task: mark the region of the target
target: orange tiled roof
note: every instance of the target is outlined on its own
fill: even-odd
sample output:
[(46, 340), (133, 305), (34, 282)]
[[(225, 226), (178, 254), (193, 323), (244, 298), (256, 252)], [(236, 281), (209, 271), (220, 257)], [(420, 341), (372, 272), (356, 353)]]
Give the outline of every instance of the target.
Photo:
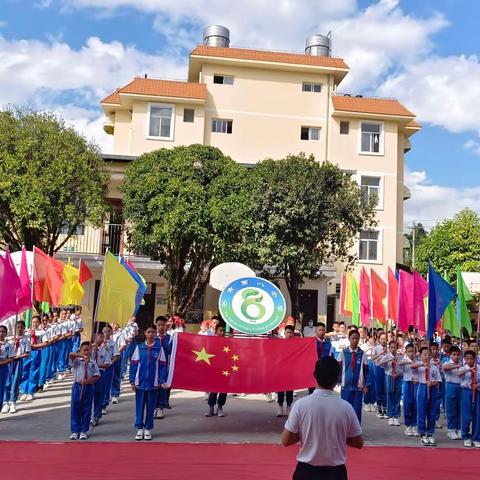
[(109, 96), (102, 100), (100, 103), (113, 103), (120, 104), (120, 94), (125, 93), (156, 96), (195, 99), (206, 99), (206, 88), (205, 84), (177, 81), (154, 79), (136, 77), (132, 82), (117, 90)]
[(407, 128), (421, 128), (421, 125), (417, 122), (414, 120), (411, 121), (404, 126)]
[(302, 65), (323, 67), (330, 68), (348, 69), (349, 68), (342, 58), (318, 56), (295, 53), (268, 51), (251, 49), (233, 48), (214, 47), (202, 45), (198, 45), (191, 53), (192, 56), (200, 56), (215, 57), (230, 58), (242, 60), (248, 60)]
[(415, 115), (401, 104), (398, 100), (362, 97), (356, 97), (335, 95), (332, 98), (334, 109), (338, 111), (345, 111), (359, 113), (364, 113), (384, 115), (414, 117)]

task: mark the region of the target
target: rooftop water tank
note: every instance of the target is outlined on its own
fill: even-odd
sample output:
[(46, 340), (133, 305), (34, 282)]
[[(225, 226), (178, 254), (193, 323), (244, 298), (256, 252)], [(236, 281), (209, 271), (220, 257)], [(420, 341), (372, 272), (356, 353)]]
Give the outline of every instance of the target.
[(326, 35), (317, 34), (307, 37), (306, 41), (306, 45), (305, 52), (307, 55), (322, 56), (331, 56), (331, 31)]
[(230, 41), (230, 33), (229, 29), (223, 26), (219, 25), (211, 25), (204, 28), (203, 33), (203, 44), (207, 46), (218, 47), (229, 47)]

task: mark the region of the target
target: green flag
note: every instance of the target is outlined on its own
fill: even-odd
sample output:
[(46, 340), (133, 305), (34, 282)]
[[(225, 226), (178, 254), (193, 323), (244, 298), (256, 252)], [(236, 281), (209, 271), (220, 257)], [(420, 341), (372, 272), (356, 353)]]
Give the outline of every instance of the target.
[(469, 313), (467, 306), (467, 302), (473, 300), (473, 298), (467, 286), (466, 286), (462, 276), (461, 271), (459, 266), (457, 266), (457, 302), (456, 306), (457, 314), (457, 318), (461, 326), (461, 327), (465, 327), (471, 337), (472, 331), (472, 326)]
[[(452, 301), (448, 306), (444, 313), (442, 317), (442, 329), (447, 330), (455, 337), (460, 338), (461, 334), (460, 327), (460, 323), (459, 323), (455, 314), (454, 302)], [(447, 274), (445, 273), (443, 277), (445, 281), (449, 281)]]
[(50, 304), (48, 302), (44, 301), (42, 302), (41, 303), (41, 311), (48, 314), (50, 310)]
[(351, 278), (352, 298), (352, 324), (358, 327), (360, 326), (360, 307), (359, 290), (357, 281), (352, 274)]
[(32, 309), (29, 309), (25, 311), (25, 320), (26, 328), (30, 328), (32, 313)]

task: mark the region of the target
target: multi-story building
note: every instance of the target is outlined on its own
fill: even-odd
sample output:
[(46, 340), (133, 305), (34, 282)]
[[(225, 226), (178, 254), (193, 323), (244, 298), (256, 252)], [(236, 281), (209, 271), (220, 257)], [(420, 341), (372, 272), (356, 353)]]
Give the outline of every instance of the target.
[[(70, 256), (91, 254), (89, 262), (99, 277), (103, 252), (108, 245), (116, 253), (124, 253), (122, 207), (122, 196), (119, 190), (126, 165), (142, 154), (156, 149), (196, 143), (215, 146), (238, 162), (248, 165), (266, 158), (280, 158), (300, 152), (314, 155), (319, 162), (328, 160), (356, 177), (365, 195), (377, 195), (377, 228), (360, 232), (356, 245), (358, 253), (357, 268), (367, 264), (381, 274), (402, 261), (403, 239), (403, 202), (409, 195), (404, 185), (404, 155), (410, 148), (409, 137), (421, 128), (414, 120), (416, 116), (395, 99), (376, 98), (338, 93), (341, 82), (349, 74), (349, 68), (343, 59), (330, 56), (330, 38), (318, 34), (308, 38), (305, 53), (280, 52), (229, 47), (229, 32), (225, 27), (214, 26), (205, 28), (203, 44), (196, 46), (190, 54), (187, 81), (174, 81), (138, 76), (100, 102), (107, 118), (104, 130), (113, 136), (113, 153), (103, 156), (112, 175), (108, 197), (112, 210), (111, 222), (100, 230), (86, 229), (67, 243), (66, 249)], [(333, 319), (338, 309), (339, 277), (340, 266), (323, 266), (323, 277), (315, 281), (306, 281), (300, 294), (301, 307), (307, 317)], [(165, 311), (166, 282), (159, 277), (159, 264), (141, 257), (139, 266), (151, 285), (146, 310), (149, 316)], [(208, 287), (196, 313), (210, 314), (216, 311), (217, 293)]]

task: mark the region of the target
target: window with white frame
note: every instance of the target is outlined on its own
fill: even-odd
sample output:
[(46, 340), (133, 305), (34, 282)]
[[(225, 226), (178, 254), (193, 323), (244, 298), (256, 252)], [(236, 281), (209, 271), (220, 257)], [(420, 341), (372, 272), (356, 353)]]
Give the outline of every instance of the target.
[(233, 126), (233, 122), (232, 120), (222, 119), (212, 119), (212, 132), (217, 133), (223, 133), (232, 134)]
[(361, 183), (361, 189), (363, 198), (366, 202), (375, 196), (377, 200), (376, 206), (378, 207), (381, 203), (381, 177), (371, 176), (366, 176), (362, 175), (360, 183)]
[(233, 85), (234, 81), (234, 77), (233, 76), (225, 75), (215, 74), (213, 78), (213, 83), (218, 84), (229, 85)]
[(380, 261), (380, 232), (377, 230), (364, 230), (360, 232), (359, 239), (359, 261)]
[(158, 104), (151, 104), (149, 111), (149, 121), (148, 136), (154, 138), (173, 140), (173, 129), (174, 109), (174, 105)]
[(302, 126), (301, 129), (301, 140), (320, 140), (320, 128), (318, 127), (306, 127)]
[(361, 122), (361, 153), (381, 153), (382, 149), (383, 141), (383, 128), (382, 124), (377, 123), (373, 123)]
[(302, 91), (305, 92), (309, 92), (320, 93), (321, 91), (321, 84), (319, 83), (303, 82), (302, 85)]

